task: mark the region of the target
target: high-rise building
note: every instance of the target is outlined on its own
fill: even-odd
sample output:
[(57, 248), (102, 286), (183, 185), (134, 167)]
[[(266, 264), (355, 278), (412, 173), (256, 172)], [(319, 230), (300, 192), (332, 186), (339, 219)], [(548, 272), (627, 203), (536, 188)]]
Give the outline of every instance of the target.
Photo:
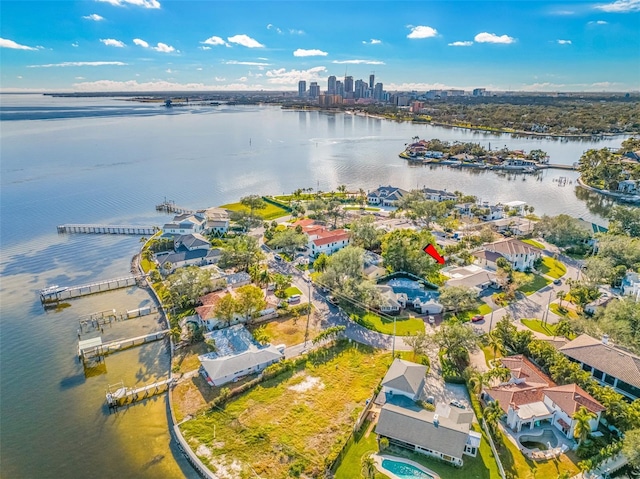
[(320, 92), (320, 88), (317, 82), (312, 82), (310, 83), (309, 92), (309, 96), (311, 99), (315, 99), (319, 97)]
[(336, 80), (336, 95), (338, 95), (342, 97), (344, 97), (345, 89), (344, 91), (344, 86), (342, 82), (338, 80), (337, 82)]
[(298, 82), (298, 96), (301, 97), (305, 97), (306, 93), (306, 81), (302, 80)]
[(335, 95), (336, 93), (336, 77), (334, 76), (329, 76), (328, 81), (328, 88), (327, 93), (330, 95)]
[(383, 84), (381, 83), (376, 83), (374, 89), (374, 99), (380, 101), (384, 100), (383, 88)]
[(354, 85), (353, 78), (352, 76), (345, 76), (344, 81), (344, 90), (345, 94), (353, 93), (354, 89)]
[(369, 77), (369, 89), (373, 90), (374, 89), (375, 81), (375, 74), (371, 74)]
[(355, 99), (364, 98), (365, 96), (365, 92), (367, 88), (367, 84), (362, 80), (361, 81), (360, 79), (355, 81), (354, 97)]

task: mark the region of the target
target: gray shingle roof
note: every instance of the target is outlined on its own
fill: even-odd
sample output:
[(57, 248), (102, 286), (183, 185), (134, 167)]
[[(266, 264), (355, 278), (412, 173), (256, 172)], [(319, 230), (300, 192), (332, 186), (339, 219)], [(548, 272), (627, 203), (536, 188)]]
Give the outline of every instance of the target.
[(605, 345), (601, 341), (586, 334), (583, 334), (558, 349), (569, 357), (593, 367), (636, 387), (640, 387), (640, 357), (614, 347), (609, 344)]
[(414, 396), (419, 393), (424, 381), (427, 370), (426, 366), (421, 365), (400, 359), (395, 359), (382, 381), (382, 385), (408, 393)]
[(469, 423), (460, 424), (445, 417), (438, 417), (438, 426), (434, 425), (434, 412), (425, 410), (415, 411), (386, 403), (381, 409), (376, 430), (377, 434), (419, 446), (457, 458), (462, 458), (469, 431)]
[(215, 381), (230, 375), (241, 373), (259, 365), (271, 364), (280, 360), (284, 356), (274, 346), (270, 345), (263, 348), (258, 348), (252, 345), (249, 349), (239, 354), (235, 355), (211, 358), (204, 355), (199, 357), (202, 365), (211, 379)]

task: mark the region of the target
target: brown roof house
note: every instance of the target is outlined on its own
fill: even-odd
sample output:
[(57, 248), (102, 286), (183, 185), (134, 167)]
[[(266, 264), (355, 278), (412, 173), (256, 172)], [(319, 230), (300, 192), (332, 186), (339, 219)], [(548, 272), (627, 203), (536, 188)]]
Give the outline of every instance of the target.
[(511, 238), (489, 243), (484, 246), (484, 255), (474, 253), (480, 264), (490, 268), (494, 268), (495, 263), (499, 257), (504, 257), (512, 266), (515, 270), (522, 271), (534, 268), (534, 262), (541, 257), (541, 250), (519, 240)]
[(501, 358), (501, 364), (512, 372), (509, 381), (485, 388), (482, 393), (482, 398), (486, 401), (498, 401), (507, 416), (506, 421), (508, 427), (517, 432), (524, 430), (532, 430), (536, 427), (546, 424), (552, 424), (568, 438), (573, 438), (574, 424), (573, 415), (583, 406), (588, 410), (595, 414), (595, 418), (590, 422), (591, 430), (596, 431), (601, 413), (605, 408), (587, 392), (575, 384), (559, 386), (522, 355)]

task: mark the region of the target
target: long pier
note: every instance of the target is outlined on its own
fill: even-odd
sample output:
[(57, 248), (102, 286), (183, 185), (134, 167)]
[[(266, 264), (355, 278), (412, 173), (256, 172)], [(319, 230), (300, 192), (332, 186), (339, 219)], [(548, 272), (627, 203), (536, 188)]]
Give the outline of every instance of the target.
[(156, 210), (168, 213), (187, 214), (192, 214), (196, 212), (194, 210), (178, 206), (173, 201), (169, 201), (165, 200), (163, 203), (156, 205)]
[(102, 311), (85, 316), (78, 319), (79, 325), (78, 334), (85, 334), (100, 329), (106, 325), (111, 326), (113, 322), (123, 321), (155, 314), (159, 311), (158, 307), (154, 305), (151, 305), (118, 313), (115, 309)]
[(79, 340), (78, 345), (78, 357), (85, 363), (94, 360), (100, 362), (106, 355), (162, 339), (170, 332), (169, 328), (164, 330), (132, 338), (116, 340), (105, 343), (102, 342), (101, 336), (84, 340)]
[(39, 291), (40, 300), (43, 304), (54, 303), (64, 300), (98, 293), (113, 290), (134, 286), (144, 277), (141, 275), (136, 275), (112, 279), (84, 285), (65, 287), (54, 285)]
[(131, 404), (165, 392), (172, 388), (176, 382), (176, 378), (168, 378), (153, 383), (136, 388), (129, 388), (124, 386), (123, 382), (113, 385), (109, 385), (106, 394), (107, 405), (111, 408), (116, 408), (127, 404)]
[(576, 171), (579, 169), (576, 165), (558, 164), (545, 164), (547, 165), (540, 166), (540, 168), (555, 169), (571, 170)]
[(106, 234), (129, 235), (151, 236), (157, 231), (157, 227), (149, 226), (115, 225), (81, 224), (65, 224), (57, 226), (57, 232), (60, 234), (74, 233), (87, 234)]

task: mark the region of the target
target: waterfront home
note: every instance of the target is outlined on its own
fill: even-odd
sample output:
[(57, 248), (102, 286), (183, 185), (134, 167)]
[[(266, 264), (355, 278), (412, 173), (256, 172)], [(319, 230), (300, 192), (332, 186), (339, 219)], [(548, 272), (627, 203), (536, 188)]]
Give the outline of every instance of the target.
[(504, 207), (501, 205), (492, 205), (483, 209), (482, 214), (481, 212), (480, 218), (484, 221), (489, 221), (498, 220), (504, 218)]
[(636, 301), (640, 301), (640, 274), (632, 271), (628, 271), (622, 281), (621, 287), (622, 291), (625, 296), (630, 296), (635, 297)]
[(214, 234), (216, 236), (222, 236), (227, 233), (228, 229), (229, 229), (230, 219), (228, 211), (222, 208), (213, 207), (197, 212), (203, 214), (206, 220), (204, 231)]
[(498, 359), (502, 366), (510, 370), (511, 376), (509, 380), (496, 385), (483, 387), (481, 398), (487, 402), (498, 401), (506, 416), (506, 423), (509, 428), (516, 432), (524, 430), (532, 430), (536, 427), (551, 424), (560, 431), (568, 438), (572, 438), (575, 426), (574, 415), (582, 406), (595, 415), (589, 423), (591, 431), (596, 431), (602, 413), (605, 409), (596, 399), (576, 384), (558, 386), (536, 366), (521, 354)]
[(624, 155), (625, 158), (628, 158), (632, 160), (640, 162), (640, 150), (636, 150), (638, 151), (628, 152), (627, 151)]
[(204, 231), (206, 222), (204, 215), (197, 213), (195, 214), (182, 214), (174, 216), (173, 221), (164, 225), (162, 229), (164, 235), (181, 235), (197, 233), (201, 233)]
[(501, 166), (506, 169), (515, 169), (517, 170), (527, 168), (537, 168), (537, 162), (533, 160), (530, 160), (522, 158), (507, 158), (502, 164)]
[(600, 384), (609, 386), (618, 392), (632, 399), (640, 399), (640, 357), (625, 350), (614, 346), (609, 340), (608, 335), (603, 335), (601, 341), (586, 334), (582, 334), (573, 340), (560, 347), (559, 351), (573, 361), (579, 363), (582, 369), (590, 373)]
[[(232, 286), (223, 291), (209, 293), (199, 298), (200, 305), (195, 308), (197, 318), (199, 325), (210, 331), (222, 328), (228, 326), (246, 322), (246, 317), (236, 312), (228, 324), (216, 316), (215, 311), (217, 305), (222, 298), (228, 294), (230, 294), (235, 297), (236, 293)], [(267, 307), (258, 313), (258, 320), (265, 320), (277, 317), (277, 305), (267, 300)]]
[(367, 193), (367, 200), (369, 204), (391, 207), (392, 206), (396, 206), (409, 192), (400, 188), (394, 187), (390, 186), (381, 186), (375, 190)]
[(199, 371), (210, 386), (219, 386), (263, 370), (267, 367), (284, 359), (284, 346), (261, 345), (254, 340), (250, 332), (240, 324), (226, 329), (205, 334), (205, 340), (214, 341), (216, 351), (197, 356), (201, 364)]
[(541, 258), (541, 250), (516, 239), (511, 238), (489, 243), (484, 245), (484, 251), (494, 253), (493, 255), (483, 255), (479, 252), (474, 254), (480, 264), (494, 270), (494, 265), (498, 258), (495, 254), (498, 254), (507, 260), (516, 271), (524, 271), (532, 269), (536, 260)]
[(468, 216), (469, 217), (473, 216), (472, 210), (474, 209), (475, 205), (474, 203), (459, 203), (461, 204), (456, 204), (454, 207), (456, 214), (457, 214), (462, 217)]
[(509, 212), (515, 211), (517, 215), (523, 215), (525, 211), (524, 208), (527, 204), (525, 201), (513, 201), (505, 203), (504, 202), (504, 206), (508, 208)]
[(381, 394), (395, 396), (403, 396), (413, 401), (419, 400), (423, 392), (428, 368), (423, 365), (396, 358), (393, 362), (383, 379), (381, 385)]
[(190, 251), (199, 250), (197, 249), (209, 250), (212, 244), (204, 237), (200, 234), (197, 233), (193, 234), (181, 235), (174, 240), (174, 247), (175, 251), (179, 251), (183, 249)]
[(617, 187), (617, 191), (622, 193), (633, 194), (640, 192), (639, 187), (639, 182), (636, 180), (627, 179), (619, 182)]
[(192, 266), (201, 266), (209, 264), (214, 264), (218, 262), (221, 256), (221, 250), (217, 248), (211, 249), (196, 249), (190, 250), (182, 245), (173, 252), (164, 252), (158, 253), (154, 256), (155, 260), (158, 265), (160, 270), (166, 273), (170, 273), (181, 267)]
[(443, 201), (455, 201), (458, 197), (454, 194), (445, 190), (438, 190), (424, 187), (422, 190), (427, 200), (442, 202)]

